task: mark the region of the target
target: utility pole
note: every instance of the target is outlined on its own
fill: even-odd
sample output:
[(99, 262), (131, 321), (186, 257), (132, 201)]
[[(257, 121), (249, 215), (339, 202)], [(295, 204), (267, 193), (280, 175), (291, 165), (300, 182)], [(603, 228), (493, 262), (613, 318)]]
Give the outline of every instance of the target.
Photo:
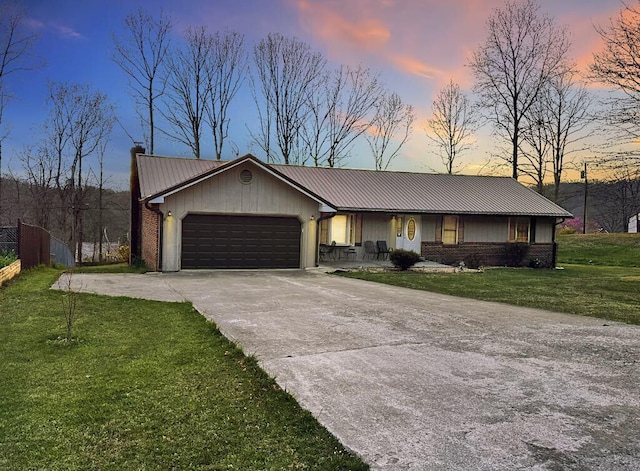
[(584, 163), (584, 168), (582, 172), (580, 177), (584, 179), (584, 198), (583, 219), (583, 234), (586, 234), (587, 226), (587, 210), (588, 188), (587, 162), (586, 160)]

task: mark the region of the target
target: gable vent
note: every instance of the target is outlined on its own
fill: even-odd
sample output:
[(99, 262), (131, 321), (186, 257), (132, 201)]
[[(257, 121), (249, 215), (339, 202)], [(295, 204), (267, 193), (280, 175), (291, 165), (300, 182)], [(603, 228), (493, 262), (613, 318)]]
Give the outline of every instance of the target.
[(249, 184), (252, 182), (253, 176), (252, 172), (247, 169), (245, 169), (240, 172), (240, 179), (241, 183), (245, 184)]

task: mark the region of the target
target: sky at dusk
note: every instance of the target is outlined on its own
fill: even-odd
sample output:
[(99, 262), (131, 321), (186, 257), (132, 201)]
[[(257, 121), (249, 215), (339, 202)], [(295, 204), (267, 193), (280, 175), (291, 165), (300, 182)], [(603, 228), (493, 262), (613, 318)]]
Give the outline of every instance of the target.
[[(474, 85), (467, 60), (485, 39), (485, 22), (492, 9), (503, 5), (503, 0), (142, 0), (24, 0), (28, 27), (39, 34), (35, 56), (46, 63), (44, 67), (8, 77), (7, 84), (15, 98), (5, 110), (5, 121), (9, 126), (10, 134), (3, 146), (3, 167), (7, 163), (19, 173), (18, 154), (25, 144), (33, 143), (46, 117), (47, 81), (62, 81), (85, 84), (108, 95), (122, 124), (114, 128), (105, 162), (105, 172), (110, 175), (112, 186), (125, 188), (129, 167), (129, 150), (135, 140), (143, 140), (142, 131), (124, 74), (111, 59), (113, 47), (112, 35), (123, 35), (124, 17), (140, 7), (152, 13), (160, 8), (174, 20), (173, 35), (178, 35), (188, 26), (206, 25), (210, 32), (234, 30), (244, 34), (248, 49), (269, 33), (275, 32), (300, 38), (335, 64), (363, 65), (378, 73), (387, 87), (416, 109), (417, 119), (411, 139), (389, 169), (444, 172), (444, 167), (429, 145), (423, 129), (436, 93), (452, 78), (468, 91)], [(567, 25), (572, 35), (572, 56), (580, 68), (585, 69), (601, 43), (593, 25), (605, 26), (623, 6), (620, 0), (539, 0), (542, 11), (554, 17), (558, 25)], [(241, 155), (251, 152), (260, 157), (258, 148), (250, 145), (248, 127), (255, 126), (256, 110), (247, 81), (232, 106), (230, 137)], [(461, 173), (477, 173), (481, 163), (487, 160), (495, 144), (487, 127), (481, 131), (476, 149), (463, 156), (468, 164)], [(156, 155), (189, 156), (189, 150), (157, 133)], [(355, 148), (347, 167), (374, 168), (373, 160), (365, 144)], [(213, 158), (212, 146), (205, 138), (203, 158)], [(234, 158), (228, 145), (226, 159)]]

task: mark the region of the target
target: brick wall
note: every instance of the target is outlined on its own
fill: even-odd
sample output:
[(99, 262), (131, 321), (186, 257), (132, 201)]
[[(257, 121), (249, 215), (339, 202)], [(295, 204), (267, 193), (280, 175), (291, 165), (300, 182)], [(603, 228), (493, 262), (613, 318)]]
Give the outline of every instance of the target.
[(150, 210), (143, 205), (141, 205), (141, 217), (142, 221), (141, 240), (141, 255), (147, 267), (154, 271), (160, 271), (159, 260), (159, 233), (160, 215), (154, 211)]
[[(457, 265), (463, 260), (467, 266), (479, 265), (484, 266), (506, 266), (513, 265), (512, 260), (519, 258), (514, 254), (515, 250), (521, 248), (522, 244), (496, 243), (462, 243), (454, 245), (446, 245), (436, 242), (421, 242), (421, 255), (426, 259), (450, 265)], [(520, 264), (527, 267), (532, 259), (538, 259), (542, 267), (554, 267), (554, 244), (533, 244), (528, 246)]]

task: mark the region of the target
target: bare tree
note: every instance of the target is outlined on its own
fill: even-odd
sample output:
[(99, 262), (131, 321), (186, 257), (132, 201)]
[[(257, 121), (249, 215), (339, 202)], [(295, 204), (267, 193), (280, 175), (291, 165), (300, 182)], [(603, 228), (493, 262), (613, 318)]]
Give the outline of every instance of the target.
[(443, 163), (446, 167), (447, 173), (452, 174), (457, 165), (457, 161), (461, 154), (473, 146), (472, 135), (477, 130), (478, 124), (475, 111), (469, 99), (461, 90), (458, 84), (451, 80), (446, 86), (439, 91), (432, 105), (432, 117), (427, 121), (426, 130), (426, 135), (437, 147)]
[(209, 90), (208, 95), (209, 101), (205, 108), (207, 120), (211, 128), (214, 142), (214, 146), (217, 160), (221, 159), (224, 142), (228, 135), (229, 120), (228, 115), (228, 110), (231, 102), (237, 93), (244, 79), (246, 71), (246, 55), (244, 49), (244, 36), (236, 32), (229, 32), (223, 35), (216, 33), (211, 39), (211, 55), (209, 60), (207, 77)]
[(208, 65), (210, 60), (212, 48), (212, 36), (208, 34), (204, 26), (187, 28), (185, 32), (185, 44), (175, 50), (169, 55), (167, 65), (168, 73), (165, 99), (166, 103), (162, 113), (170, 125), (172, 130), (162, 131), (173, 139), (188, 146), (197, 160), (201, 157), (201, 145), (202, 129), (210, 90), (208, 78)]
[(54, 153), (47, 145), (41, 145), (34, 148), (30, 146), (25, 147), (20, 156), (25, 177), (25, 181), (31, 201), (30, 205), (34, 216), (34, 223), (46, 229), (50, 229), (51, 216), (53, 208), (57, 203), (55, 195), (55, 172), (57, 166)]
[(104, 224), (104, 208), (103, 203), (105, 178), (104, 177), (104, 160), (106, 151), (107, 141), (105, 138), (99, 145), (97, 149), (97, 154), (99, 166), (98, 183), (98, 206), (97, 237), (99, 241), (98, 246), (98, 261), (103, 262), (103, 246), (104, 234), (103, 230)]
[(502, 9), (495, 9), (487, 21), (488, 35), (483, 45), (473, 53), (470, 64), (475, 77), (475, 90), (480, 98), (480, 105), (487, 111), (487, 117), (494, 125), (496, 132), (510, 143), (511, 155), (504, 158), (511, 164), (513, 178), (517, 179), (519, 167), (518, 159), (522, 134), (523, 119), (536, 100), (547, 81), (562, 72), (569, 45), (568, 35), (566, 29), (557, 27), (551, 18), (540, 13), (540, 9), (534, 0), (517, 1), (508, 0)]
[(24, 13), (15, 2), (7, 1), (0, 4), (0, 223), (2, 215), (2, 145), (7, 133), (3, 126), (3, 118), (5, 107), (12, 97), (5, 81), (7, 77), (17, 72), (29, 70), (35, 66), (26, 60), (30, 55), (37, 36), (26, 32), (24, 17)]
[(530, 177), (533, 181), (536, 187), (537, 193), (543, 194), (545, 181), (550, 161), (551, 135), (550, 136), (552, 124), (548, 119), (548, 110), (545, 108), (546, 104), (541, 100), (537, 100), (523, 118), (522, 137), (520, 141), (521, 158), (519, 168), (520, 172)]
[(71, 230), (68, 240), (71, 247), (77, 246), (78, 261), (82, 261), (83, 213), (85, 202), (88, 169), (85, 161), (97, 151), (110, 134), (115, 120), (112, 107), (104, 94), (90, 90), (88, 86), (76, 84), (52, 83), (50, 87), (49, 101), (50, 113), (45, 129), (47, 140), (54, 155), (56, 169), (55, 176), (56, 185), (60, 200), (71, 213)]
[(572, 69), (551, 80), (547, 93), (543, 94), (543, 99), (546, 104), (548, 129), (554, 182), (554, 201), (558, 201), (559, 197), (560, 186), (566, 165), (571, 163), (569, 156), (585, 147), (578, 144), (588, 136), (589, 126), (594, 122), (594, 118), (590, 111), (593, 101), (593, 97), (583, 85), (576, 81), (576, 74)]
[(341, 65), (325, 75), (319, 88), (309, 94), (309, 113), (308, 118), (301, 128), (301, 134), (306, 154), (310, 155), (315, 165), (339, 166), (346, 157), (354, 141), (368, 129), (377, 103), (383, 91), (376, 76), (373, 76), (369, 70), (360, 66), (356, 68)]
[[(610, 135), (609, 144), (615, 150), (603, 158), (607, 164), (622, 167), (634, 166), (636, 172), (640, 167), (640, 155), (637, 150), (637, 140), (640, 134), (640, 8), (624, 4), (623, 10), (610, 23), (607, 28), (596, 28), (604, 43), (603, 50), (594, 54), (593, 63), (590, 68), (590, 78), (613, 88), (617, 92), (604, 102), (608, 109), (605, 113), (605, 123)], [(625, 200), (621, 197), (615, 200), (622, 204)], [(628, 150), (619, 150), (624, 144)]]
[(538, 192), (543, 193), (546, 175), (551, 172), (553, 176), (554, 190), (554, 200), (558, 202), (560, 185), (566, 166), (572, 163), (570, 156), (585, 148), (578, 144), (588, 136), (589, 126), (594, 120), (590, 112), (593, 97), (577, 79), (577, 72), (571, 67), (567, 67), (564, 72), (550, 79), (542, 90), (538, 99), (525, 115), (523, 122), (523, 138), (521, 142), (521, 152), (524, 159), (520, 167), (521, 171), (533, 179)]
[(156, 101), (164, 92), (165, 85), (162, 79), (162, 67), (168, 54), (170, 43), (169, 34), (172, 28), (172, 21), (161, 10), (157, 19), (140, 8), (134, 13), (129, 14), (125, 19), (126, 33), (124, 37), (113, 35), (114, 47), (113, 60), (125, 73), (129, 79), (129, 84), (138, 107), (143, 107), (145, 112), (141, 114), (142, 121), (148, 126), (148, 149), (150, 154), (154, 154), (155, 144), (155, 117)]
[[(270, 34), (255, 46), (253, 52), (254, 72), (252, 76), (253, 92), (260, 118), (260, 131), (252, 134), (253, 141), (265, 152), (267, 161), (278, 161), (280, 156), (285, 164), (300, 163), (302, 147), (300, 132), (310, 113), (310, 94), (317, 92), (323, 73), (326, 61), (319, 53), (311, 51), (309, 45), (295, 38), (291, 38), (278, 34)], [(281, 156), (275, 155), (278, 150)]]
[(590, 67), (591, 78), (608, 85), (624, 93), (624, 97), (615, 97), (611, 102), (613, 109), (611, 116), (615, 123), (627, 129), (634, 137), (639, 134), (640, 118), (638, 111), (640, 104), (640, 9), (626, 5), (616, 18), (611, 20), (608, 28), (596, 28), (604, 42), (604, 50), (594, 54), (593, 63)]
[(397, 93), (385, 93), (379, 100), (376, 107), (376, 113), (371, 123), (367, 140), (375, 161), (376, 170), (386, 170), (399, 153), (402, 147), (407, 141), (412, 131), (415, 114), (412, 106), (404, 103)]
[(598, 195), (598, 205), (594, 205), (593, 214), (601, 227), (610, 232), (627, 232), (630, 218), (640, 212), (640, 171), (637, 166), (626, 164), (623, 156), (619, 156), (603, 164), (608, 170), (609, 180), (605, 182), (596, 182), (590, 192)]

